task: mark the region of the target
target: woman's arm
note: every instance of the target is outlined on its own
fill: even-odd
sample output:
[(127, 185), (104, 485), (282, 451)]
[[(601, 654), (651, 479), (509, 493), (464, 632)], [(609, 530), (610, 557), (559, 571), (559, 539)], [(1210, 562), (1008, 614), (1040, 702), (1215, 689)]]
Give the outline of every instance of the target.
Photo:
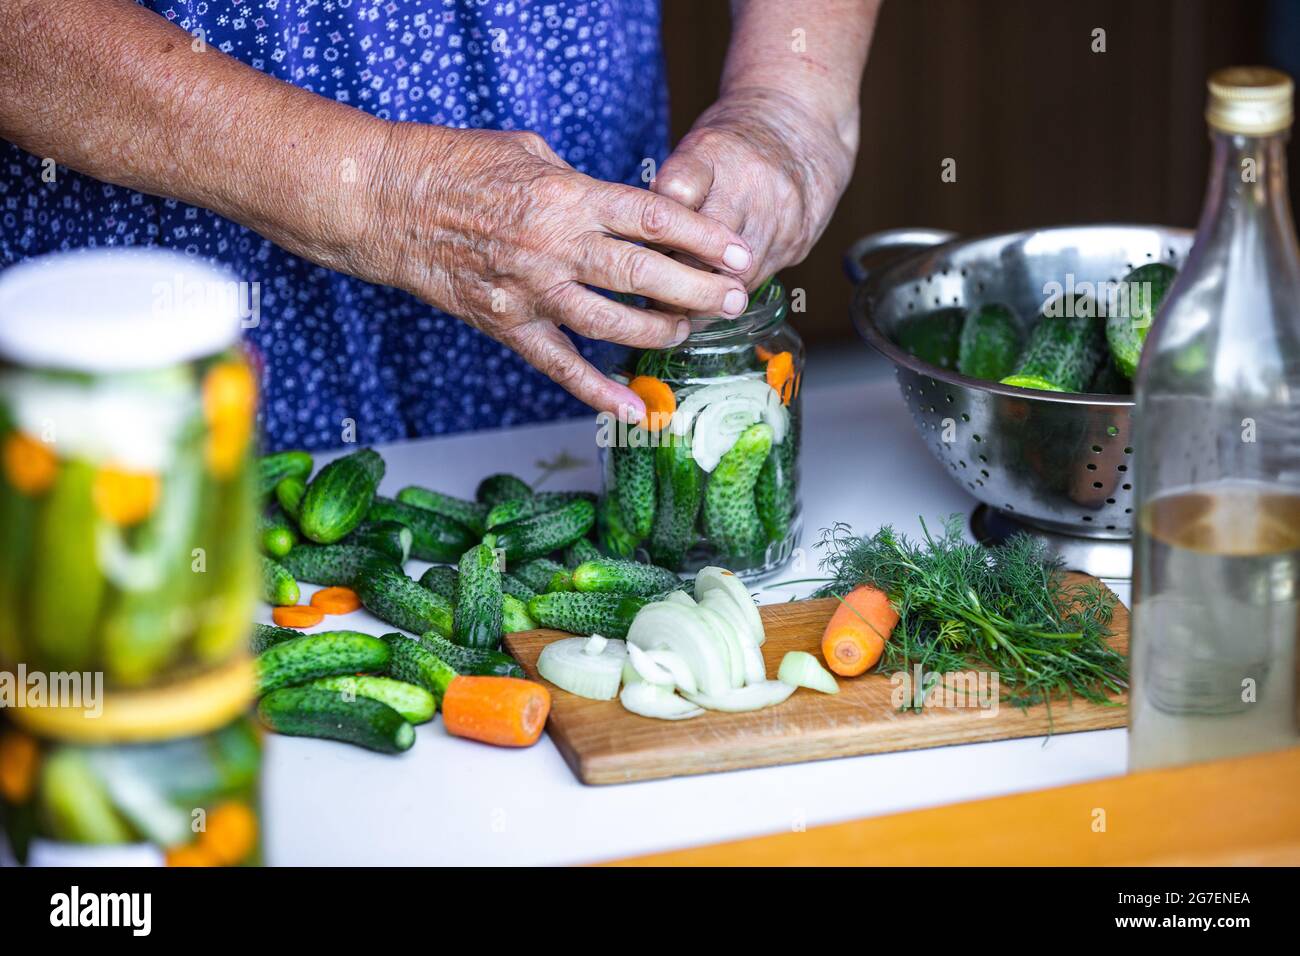
[[(743, 284), (732, 275), (750, 266), (749, 249), (733, 230), (644, 190), (597, 181), (572, 170), (534, 134), (451, 129), (411, 123), (392, 124), (267, 76), (214, 49), (130, 0), (0, 0), (0, 135), (26, 150), (102, 180), (206, 207), (319, 264), (414, 293), (509, 345), (574, 394), (599, 408), (640, 414), (643, 405), (629, 390), (604, 378), (580, 357), (558, 325), (595, 337), (649, 348), (679, 341), (689, 329), (679, 313), (630, 308), (593, 293), (585, 285), (643, 295), (681, 310), (738, 313), (744, 306)], [(617, 237), (677, 249), (723, 271), (713, 275)]]
[(784, 267), (802, 260), (825, 228), (849, 180), (859, 141), (859, 87), (881, 0), (732, 0), (733, 28), (718, 101), (703, 113), (660, 170), (652, 188), (739, 231), (754, 252), (754, 263), (741, 277), (751, 286)]

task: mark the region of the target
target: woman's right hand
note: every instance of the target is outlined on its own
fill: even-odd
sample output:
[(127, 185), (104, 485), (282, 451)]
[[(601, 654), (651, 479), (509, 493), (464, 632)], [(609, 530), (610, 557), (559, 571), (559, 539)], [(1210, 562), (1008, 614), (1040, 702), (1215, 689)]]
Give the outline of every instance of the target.
[[(599, 409), (639, 419), (644, 407), (632, 391), (604, 377), (580, 355), (559, 325), (591, 338), (644, 348), (668, 347), (682, 341), (691, 330), (686, 314), (738, 315), (748, 304), (740, 274), (751, 265), (751, 250), (733, 230), (649, 190), (595, 180), (566, 165), (537, 134), (398, 124), (391, 127), (378, 175), (371, 181), (351, 272), (410, 292), (473, 325), (509, 347), (577, 397)], [(644, 296), (662, 308), (638, 309), (596, 293), (585, 286)], [(647, 246), (685, 253), (721, 272), (705, 272)]]

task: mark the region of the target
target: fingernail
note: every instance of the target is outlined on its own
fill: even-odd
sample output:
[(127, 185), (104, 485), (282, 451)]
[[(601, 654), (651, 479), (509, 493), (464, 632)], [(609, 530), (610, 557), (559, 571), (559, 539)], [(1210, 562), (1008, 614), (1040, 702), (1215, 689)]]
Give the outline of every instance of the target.
[(726, 249), (723, 256), (723, 261), (726, 266), (734, 271), (741, 272), (749, 268), (752, 260), (751, 253), (741, 245), (735, 244), (729, 244)]
[(689, 320), (682, 320), (677, 325), (676, 333), (672, 345), (678, 345), (688, 338), (692, 329), (691, 324)]
[(728, 314), (737, 315), (743, 312), (746, 306), (748, 297), (744, 291), (736, 289), (732, 289), (726, 294), (723, 304), (723, 311)]

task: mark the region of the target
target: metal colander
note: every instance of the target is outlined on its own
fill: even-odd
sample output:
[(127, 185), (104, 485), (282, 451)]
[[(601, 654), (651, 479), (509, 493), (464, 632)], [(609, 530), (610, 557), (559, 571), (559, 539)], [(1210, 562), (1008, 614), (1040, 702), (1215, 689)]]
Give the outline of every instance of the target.
[(853, 322), (864, 340), (894, 363), (903, 396), (930, 451), (958, 482), (987, 507), (977, 510), (971, 524), (981, 540), (999, 540), (1014, 530), (1028, 530), (1043, 537), (1073, 567), (1113, 579), (1129, 577), (1129, 546), (1133, 522), (1131, 396), (1048, 393), (975, 379), (931, 365), (907, 353), (893, 342), (900, 321), (935, 309), (1003, 302), (1029, 323), (1037, 317), (1054, 290), (1084, 283), (1117, 282), (1131, 269), (1157, 260), (1180, 266), (1193, 240), (1190, 231), (1159, 226), (1107, 225), (1053, 227), (963, 240), (938, 230), (908, 229), (881, 232), (858, 239), (845, 254), (846, 269), (857, 286), (852, 307)]

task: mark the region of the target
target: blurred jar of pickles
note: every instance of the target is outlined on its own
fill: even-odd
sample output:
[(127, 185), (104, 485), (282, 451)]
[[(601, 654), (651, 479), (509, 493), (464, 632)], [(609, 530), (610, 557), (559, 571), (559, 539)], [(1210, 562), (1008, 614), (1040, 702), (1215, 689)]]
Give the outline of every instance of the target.
[(718, 564), (752, 580), (776, 571), (789, 559), (799, 536), (801, 511), (798, 478), (804, 348), (801, 339), (787, 323), (789, 305), (784, 285), (775, 277), (754, 291), (747, 312), (735, 318), (694, 320), (692, 335), (673, 349), (636, 351), (611, 376), (632, 388), (646, 402), (647, 420), (631, 429), (605, 416), (598, 420), (598, 442), (604, 450), (604, 493), (600, 507), (600, 542), (607, 553), (628, 558), (639, 551), (660, 566), (687, 573)]
[(31, 672), (102, 672), (107, 690), (152, 686), (220, 665), (243, 648), (256, 591), (251, 457), (256, 395), (254, 375), (236, 347), (248, 291), (230, 277), (177, 253), (92, 250), (33, 259), (0, 274), (0, 667), (22, 664)]

